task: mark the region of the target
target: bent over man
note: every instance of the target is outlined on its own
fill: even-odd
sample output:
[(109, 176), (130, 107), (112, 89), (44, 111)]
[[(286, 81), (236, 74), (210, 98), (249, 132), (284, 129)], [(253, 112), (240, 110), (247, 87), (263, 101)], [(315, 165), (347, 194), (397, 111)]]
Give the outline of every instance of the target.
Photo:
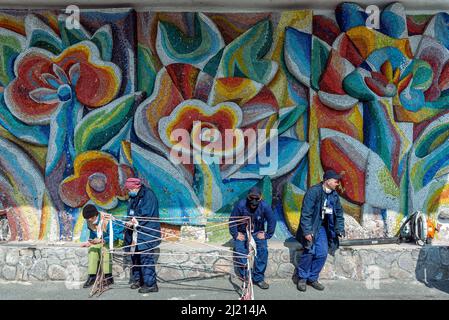
[[(267, 266), (268, 256), (267, 240), (273, 236), (276, 225), (276, 221), (275, 216), (270, 206), (262, 199), (260, 189), (254, 186), (249, 192), (246, 199), (240, 200), (235, 206), (231, 214), (230, 219), (229, 230), (234, 240), (234, 249), (239, 255), (235, 257), (236, 265), (236, 272), (245, 282), (248, 276), (247, 264), (247, 258), (242, 256), (248, 254), (248, 238), (246, 230), (246, 225), (237, 219), (249, 216), (249, 220), (252, 225), (252, 236), (255, 240), (257, 253), (254, 263), (254, 269), (252, 275), (252, 279), (256, 285), (263, 289), (268, 289), (269, 285), (264, 280), (264, 274)], [(267, 223), (267, 228), (265, 232), (265, 223)]]

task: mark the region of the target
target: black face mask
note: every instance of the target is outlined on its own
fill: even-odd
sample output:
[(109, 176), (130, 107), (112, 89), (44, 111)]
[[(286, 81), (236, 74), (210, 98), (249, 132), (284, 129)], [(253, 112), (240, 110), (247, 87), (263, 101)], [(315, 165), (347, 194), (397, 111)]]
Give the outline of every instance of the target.
[(247, 198), (247, 204), (248, 206), (252, 206), (256, 208), (257, 208), (260, 202), (260, 200), (253, 198)]

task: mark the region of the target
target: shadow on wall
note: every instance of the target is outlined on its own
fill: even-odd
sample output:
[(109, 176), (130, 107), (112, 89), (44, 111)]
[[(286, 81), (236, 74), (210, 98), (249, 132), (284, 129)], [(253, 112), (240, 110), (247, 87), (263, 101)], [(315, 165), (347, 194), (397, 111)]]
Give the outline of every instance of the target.
[(449, 246), (424, 246), (420, 251), (415, 271), (416, 279), (430, 288), (435, 288), (444, 292), (449, 293)]

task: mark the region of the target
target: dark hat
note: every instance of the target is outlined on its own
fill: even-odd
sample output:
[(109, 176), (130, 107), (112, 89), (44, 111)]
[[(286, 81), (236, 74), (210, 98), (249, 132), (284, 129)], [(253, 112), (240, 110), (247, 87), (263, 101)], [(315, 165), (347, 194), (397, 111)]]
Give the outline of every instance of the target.
[(90, 204), (87, 204), (83, 209), (82, 214), (85, 219), (88, 219), (98, 215), (99, 213), (97, 209), (94, 205)]
[(260, 197), (261, 196), (261, 192), (259, 188), (255, 186), (256, 187), (253, 187), (249, 190), (248, 195), (251, 196), (256, 196)]
[(325, 181), (329, 179), (334, 179), (339, 180), (341, 179), (341, 175), (337, 174), (334, 170), (328, 170), (324, 173), (323, 178), (324, 182)]

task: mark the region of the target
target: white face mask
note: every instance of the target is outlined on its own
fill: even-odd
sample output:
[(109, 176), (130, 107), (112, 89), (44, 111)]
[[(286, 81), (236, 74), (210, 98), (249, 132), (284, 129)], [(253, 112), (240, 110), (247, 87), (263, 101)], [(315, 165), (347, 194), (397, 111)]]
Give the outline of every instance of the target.
[(332, 191), (332, 189), (328, 188), (324, 185), (323, 186), (323, 190), (324, 190), (326, 194), (330, 194)]

